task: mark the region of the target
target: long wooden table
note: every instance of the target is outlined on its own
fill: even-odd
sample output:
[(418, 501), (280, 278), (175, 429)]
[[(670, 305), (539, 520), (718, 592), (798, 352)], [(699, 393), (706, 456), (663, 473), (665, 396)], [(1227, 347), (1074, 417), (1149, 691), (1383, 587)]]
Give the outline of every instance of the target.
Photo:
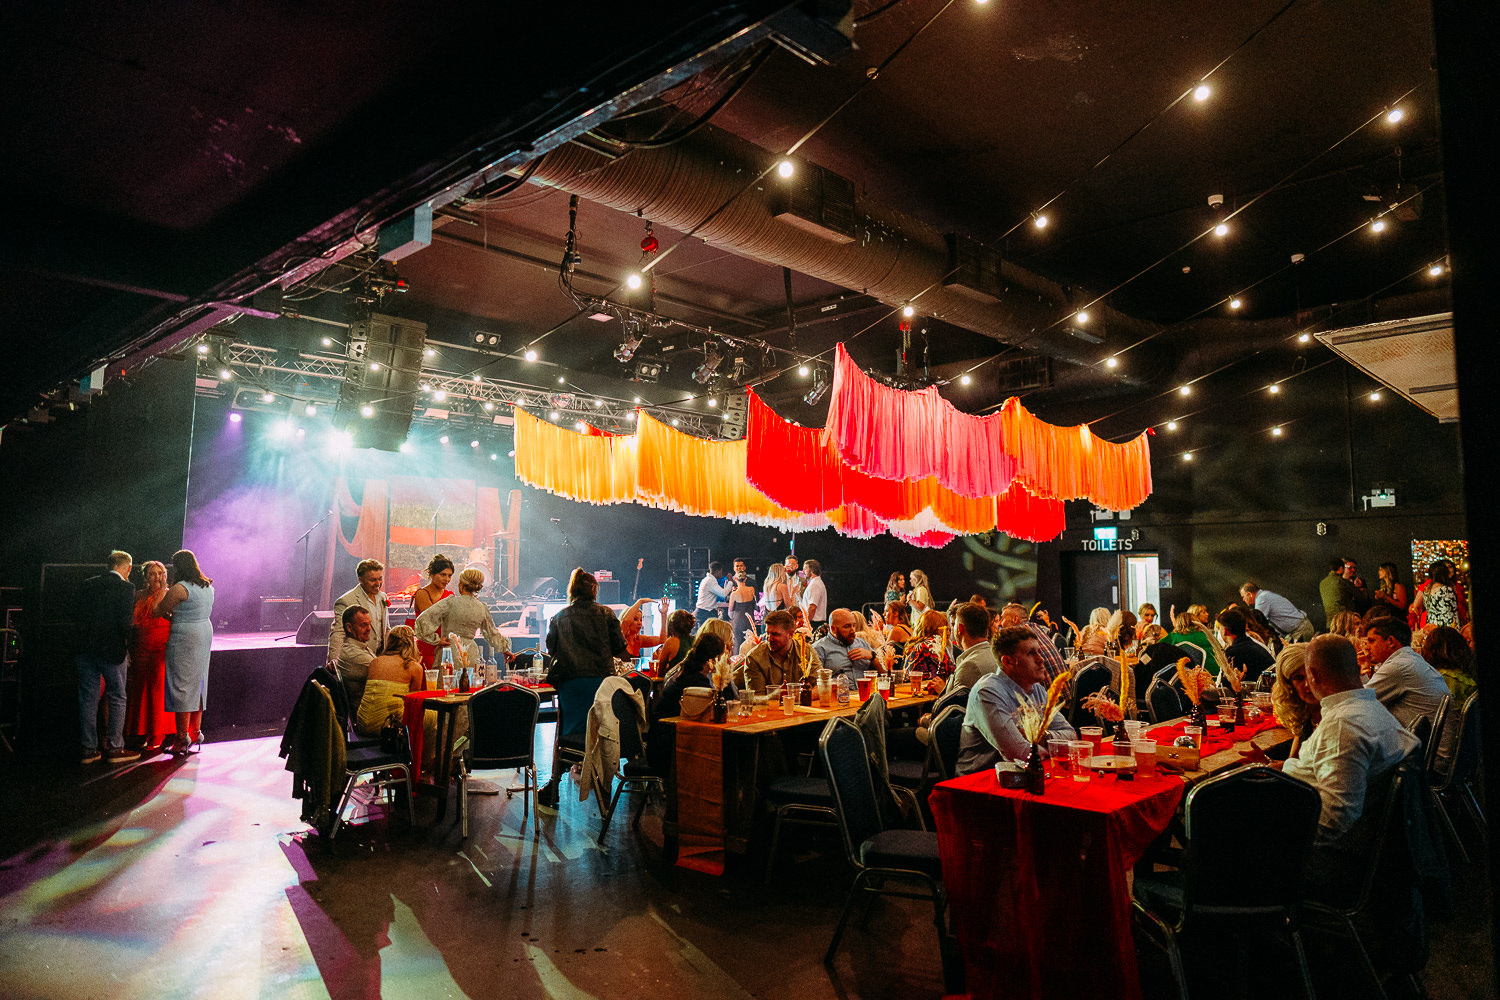
[[(827, 708), (796, 706), (789, 716), (779, 704), (758, 705), (756, 714), (746, 719), (732, 715), (723, 725), (672, 717), (662, 721), (676, 726), (676, 749), (672, 779), (667, 784), (667, 807), (664, 830), (669, 850), (688, 856), (707, 854), (747, 854), (751, 848), (760, 795), (780, 755), (772, 755), (769, 742), (782, 733), (804, 727), (825, 725), (830, 718), (854, 716), (862, 703), (853, 698), (848, 705)], [(886, 699), (890, 711), (917, 708), (933, 703), (937, 696), (928, 694), (914, 696), (907, 694)], [(723, 870), (718, 861), (696, 866), (712, 871)]]

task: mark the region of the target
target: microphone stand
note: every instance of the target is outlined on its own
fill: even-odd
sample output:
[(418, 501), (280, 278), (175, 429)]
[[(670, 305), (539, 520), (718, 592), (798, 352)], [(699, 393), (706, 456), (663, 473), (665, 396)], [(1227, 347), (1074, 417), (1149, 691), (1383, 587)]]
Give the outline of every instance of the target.
[[(300, 594), (303, 608), (306, 609), (308, 584), (308, 563), (310, 544), (310, 534), (334, 514), (335, 508), (330, 508), (327, 512), (302, 533), (294, 543), (294, 547), (301, 543), (304, 548), (303, 557), (303, 580)], [(286, 635), (280, 636), (274, 641), (283, 641), (290, 638), (295, 638), (297, 632)], [(308, 612), (304, 609), (304, 618)]]

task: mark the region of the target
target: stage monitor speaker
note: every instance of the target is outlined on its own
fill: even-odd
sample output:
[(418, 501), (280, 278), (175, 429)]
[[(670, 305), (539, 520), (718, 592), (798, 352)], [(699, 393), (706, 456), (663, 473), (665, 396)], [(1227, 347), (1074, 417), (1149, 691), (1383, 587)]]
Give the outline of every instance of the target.
[(601, 604), (621, 604), (620, 597), (621, 582), (617, 580), (603, 580), (598, 582), (598, 592), (597, 601)]
[(427, 327), (424, 323), (372, 313), (368, 318), (351, 324), (346, 354), (348, 360), (334, 418), (334, 426), (352, 433), (354, 447), (397, 451), (407, 435), (418, 395)]
[(304, 618), (297, 630), (296, 637), (296, 643), (303, 645), (327, 645), (335, 614), (331, 611), (312, 611)]
[(543, 600), (561, 595), (560, 583), (554, 577), (543, 577), (531, 580), (518, 591), (522, 600)]

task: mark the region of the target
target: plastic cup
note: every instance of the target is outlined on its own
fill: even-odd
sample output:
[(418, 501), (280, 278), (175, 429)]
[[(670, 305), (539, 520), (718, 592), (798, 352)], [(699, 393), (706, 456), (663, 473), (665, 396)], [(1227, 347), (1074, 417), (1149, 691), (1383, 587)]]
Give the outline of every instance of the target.
[(1192, 739), (1195, 747), (1201, 751), (1203, 746), (1204, 732), (1203, 727), (1192, 725), (1188, 725), (1184, 727), (1184, 734)]
[(742, 717), (749, 717), (753, 715), (754, 709), (754, 692), (748, 687), (739, 692), (739, 715)]
[(860, 701), (865, 701), (870, 698), (871, 690), (871, 680), (868, 675), (857, 678), (858, 694)]
[(426, 669), (424, 672), (424, 690), (436, 690), (439, 678), (439, 671), (436, 669)]
[(782, 710), (784, 716), (792, 716), (798, 699), (798, 689), (800, 685), (793, 683), (788, 683), (783, 685), (782, 696)]
[(923, 675), (922, 671), (913, 669), (909, 671), (909, 689), (913, 697), (921, 694)]
[(891, 679), (888, 675), (882, 674), (877, 677), (876, 682), (876, 689), (884, 698), (889, 698), (891, 694)]
[(1141, 733), (1144, 731), (1146, 723), (1141, 720), (1125, 720), (1123, 724), (1131, 743), (1140, 738)]
[(1072, 769), (1074, 780), (1080, 782), (1088, 782), (1090, 778), (1089, 760), (1094, 754), (1095, 745), (1087, 740), (1078, 740), (1069, 742)]
[(1089, 742), (1094, 749), (1093, 755), (1097, 755), (1099, 746), (1103, 737), (1103, 731), (1102, 727), (1096, 726), (1088, 726), (1079, 728), (1079, 733), (1082, 740)]
[(1132, 743), (1132, 751), (1135, 758), (1139, 777), (1153, 777), (1156, 773), (1156, 741), (1148, 739), (1141, 739)]
[(1071, 754), (1070, 741), (1064, 738), (1056, 737), (1048, 739), (1048, 751), (1054, 774), (1060, 777), (1069, 774), (1071, 770)]

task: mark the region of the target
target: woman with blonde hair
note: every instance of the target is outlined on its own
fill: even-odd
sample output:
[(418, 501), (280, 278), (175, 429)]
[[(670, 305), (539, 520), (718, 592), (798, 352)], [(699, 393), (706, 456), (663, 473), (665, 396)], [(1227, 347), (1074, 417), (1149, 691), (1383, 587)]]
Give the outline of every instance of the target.
[(907, 602), (912, 608), (914, 614), (919, 615), (933, 608), (933, 601), (929, 587), (927, 575), (921, 569), (914, 569), (909, 575), (911, 590), (907, 593)]
[(1167, 634), (1167, 630), (1157, 622), (1158, 612), (1155, 606), (1150, 603), (1142, 603), (1137, 611), (1139, 624), (1137, 631), (1138, 643), (1142, 648), (1164, 640)]
[(762, 604), (767, 612), (789, 608), (792, 604), (791, 596), (784, 564), (779, 562), (773, 562), (768, 571), (763, 587)]
[(1301, 743), (1306, 740), (1320, 719), (1319, 700), (1308, 685), (1305, 670), (1305, 656), (1307, 645), (1303, 644), (1288, 644), (1276, 658), (1274, 667), (1275, 677), (1272, 690), (1273, 711), (1278, 722), (1294, 735), (1289, 756), (1295, 756)]
[(1081, 631), (1075, 629), (1076, 654), (1081, 657), (1105, 655), (1109, 640), (1109, 626), (1111, 614), (1108, 608), (1096, 607), (1090, 614), (1089, 623)]
[(459, 575), (459, 594), (436, 602), (418, 616), (415, 631), (418, 640), (437, 646), (443, 636), (456, 636), (459, 645), (452, 649), (455, 668), (464, 666), (477, 667), (480, 661), (478, 647), (475, 638), (476, 632), (482, 632), (498, 659), (509, 660), (509, 641), (495, 628), (489, 608), (475, 596), (485, 586), (485, 574), (471, 567)]
[(911, 640), (907, 642), (905, 649), (905, 665), (907, 669), (921, 671), (926, 678), (937, 683), (929, 685), (929, 689), (935, 687), (939, 692), (954, 666), (948, 646), (948, 627), (946, 615), (933, 609), (920, 614)]
[(403, 624), (390, 629), (382, 653), (371, 660), (364, 692), (355, 714), (355, 732), (363, 736), (378, 736), (392, 718), (401, 718), (405, 694), (422, 688), (423, 664), (414, 629)]
[(1356, 636), (1361, 623), (1360, 615), (1351, 611), (1337, 612), (1330, 618), (1328, 624), (1328, 633), (1351, 638)]
[(176, 728), (175, 715), (164, 709), (165, 655), (170, 633), (170, 621), (155, 616), (157, 608), (167, 592), (167, 570), (161, 562), (152, 560), (141, 564), (147, 588), (138, 594), (133, 613), (134, 627), (131, 640), (127, 679), (127, 703), (125, 735), (143, 743), (144, 749), (170, 749)]

